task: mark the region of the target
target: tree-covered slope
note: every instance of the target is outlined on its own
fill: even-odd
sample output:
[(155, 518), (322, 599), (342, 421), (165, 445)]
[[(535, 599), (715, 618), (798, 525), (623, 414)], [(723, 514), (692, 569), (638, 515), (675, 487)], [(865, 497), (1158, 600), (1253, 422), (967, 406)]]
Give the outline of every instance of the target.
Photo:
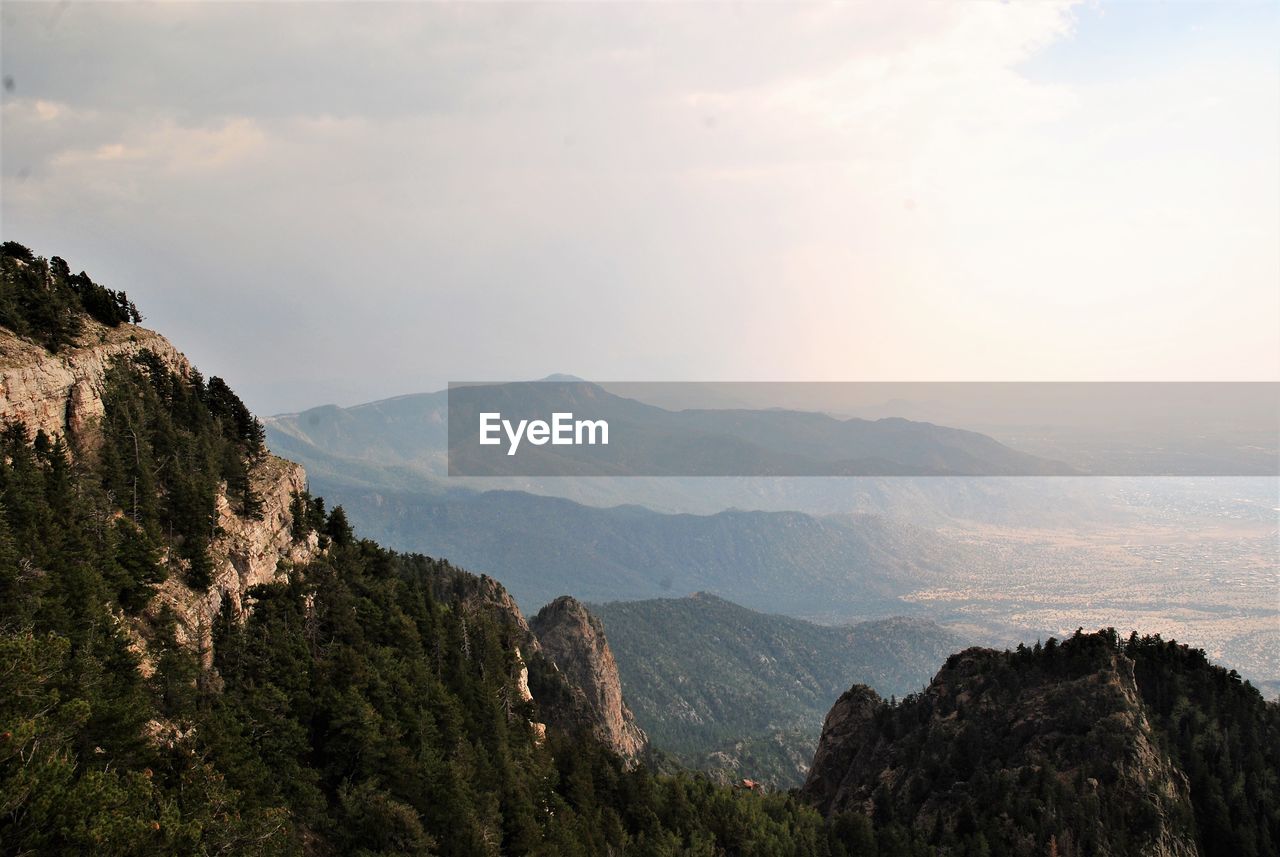
[(608, 603), (591, 607), (603, 622), (617, 659), (628, 701), (656, 747), (675, 753), (690, 763), (721, 770), (728, 767), (746, 777), (790, 786), (802, 782), (824, 717), (837, 697), (854, 682), (869, 684), (886, 695), (912, 693), (926, 684), (948, 655), (964, 645), (958, 636), (928, 621), (904, 619), (879, 620), (841, 627), (824, 626), (784, 616), (757, 612), (703, 592), (687, 598)]
[(973, 649), (951, 656), (927, 689), (895, 704), (858, 685), (842, 695), (828, 716), (803, 795), (830, 816), (851, 810), (868, 814), (878, 824), (908, 824), (949, 853), (1054, 854), (1275, 855), (1280, 844), (1280, 710), (1232, 672), (1210, 665), (1202, 652), (1154, 637), (1122, 639), (1110, 630), (1007, 652)]

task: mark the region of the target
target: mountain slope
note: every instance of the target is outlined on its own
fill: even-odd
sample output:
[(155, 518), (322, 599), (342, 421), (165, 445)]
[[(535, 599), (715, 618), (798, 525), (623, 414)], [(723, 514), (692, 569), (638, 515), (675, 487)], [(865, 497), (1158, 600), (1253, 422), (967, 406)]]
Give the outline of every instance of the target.
[(871, 684), (886, 695), (910, 693), (926, 684), (949, 654), (964, 644), (957, 636), (929, 622), (904, 619), (882, 620), (844, 627), (822, 626), (787, 617), (756, 612), (702, 592), (689, 598), (609, 603), (591, 607), (605, 625), (631, 706), (656, 745), (699, 767), (732, 768), (744, 776), (780, 785), (799, 785), (807, 769), (823, 717), (833, 702), (852, 682)]
[(1209, 665), (1203, 653), (1154, 638), (1119, 640), (1111, 630), (1011, 652), (971, 649), (951, 657), (926, 690), (891, 706), (863, 685), (843, 693), (827, 717), (803, 795), (826, 814), (855, 813), (924, 830), (931, 844), (962, 851), (990, 849), (992, 853), (1219, 855), (1276, 853), (1280, 823), (1279, 789), (1274, 774), (1280, 753), (1280, 710), (1230, 672)]
[[(79, 854), (415, 855), (584, 854), (762, 847), (798, 833), (805, 854), (825, 853), (830, 834), (815, 813), (789, 799), (738, 794), (689, 777), (632, 770), (596, 735), (590, 709), (572, 709), (581, 693), (543, 650), (502, 586), (436, 560), (396, 554), (355, 536), (342, 510), (306, 494), (298, 466), (264, 455), (257, 423), (223, 382), (198, 376), (160, 337), (104, 312), (107, 322), (87, 314), (88, 302), (116, 294), (6, 241), (0, 296), (0, 589), (0, 840), (6, 853)], [(156, 345), (86, 357), (105, 340)], [(618, 685), (603, 661), (595, 670), (602, 683)], [(691, 811), (666, 820), (664, 807), (678, 804)], [(70, 405), (85, 419), (61, 420)]]
[(841, 620), (902, 611), (896, 596), (965, 561), (966, 548), (926, 530), (868, 515), (815, 517), (799, 513), (728, 511), (713, 515), (664, 515), (637, 507), (593, 508), (561, 499), (514, 492), (451, 492), (444, 495), (424, 495), (408, 491), (374, 490), (315, 477), (314, 487), (341, 503), (362, 531), (393, 547), (455, 558), (460, 563), (500, 577), (523, 605), (540, 605), (563, 593), (591, 602), (687, 595), (701, 590), (724, 594), (751, 608)]

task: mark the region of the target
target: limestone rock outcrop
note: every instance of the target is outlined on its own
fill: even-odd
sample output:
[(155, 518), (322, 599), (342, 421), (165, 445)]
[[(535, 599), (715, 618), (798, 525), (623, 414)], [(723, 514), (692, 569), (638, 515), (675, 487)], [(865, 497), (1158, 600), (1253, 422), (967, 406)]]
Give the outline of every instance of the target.
[[(283, 563), (306, 563), (320, 551), (316, 533), (295, 540), (290, 506), (293, 494), (306, 488), (306, 475), (301, 465), (266, 454), (250, 469), (250, 481), (262, 500), (262, 520), (249, 520), (234, 513), (223, 490), (215, 500), (219, 532), (208, 549), (213, 564), (212, 585), (204, 591), (187, 586), (181, 574), (171, 574), (139, 617), (132, 620), (128, 629), (136, 641), (144, 672), (150, 669), (145, 642), (157, 619), (166, 608), (176, 617), (178, 641), (198, 651), (206, 665), (211, 657), (210, 634), (225, 599), (239, 616), (249, 606), (247, 592), (254, 586), (275, 580)], [(96, 425), (104, 413), (103, 389), (108, 370), (118, 360), (127, 359), (143, 351), (152, 351), (169, 370), (188, 378), (193, 370), (187, 358), (162, 335), (135, 325), (105, 326), (85, 317), (81, 334), (74, 344), (55, 353), (0, 327), (0, 420), (20, 420), (33, 435), (37, 430), (65, 439), (73, 456), (91, 452), (96, 442)]]
[(87, 440), (92, 424), (103, 415), (102, 391), (106, 373), (114, 361), (150, 350), (172, 371), (187, 375), (191, 368), (187, 358), (160, 334), (135, 325), (123, 324), (113, 329), (86, 317), (83, 321), (83, 330), (76, 344), (52, 355), (40, 345), (20, 337), (0, 326), (0, 418), (23, 421), (32, 434), (39, 430), (75, 441)]
[(624, 701), (616, 662), (608, 643), (602, 622), (573, 597), (562, 596), (543, 608), (530, 624), (543, 652), (549, 656), (574, 690), (575, 704), (553, 713), (569, 721), (554, 724), (570, 730), (587, 728), (623, 758), (635, 762), (648, 746), (647, 738)]

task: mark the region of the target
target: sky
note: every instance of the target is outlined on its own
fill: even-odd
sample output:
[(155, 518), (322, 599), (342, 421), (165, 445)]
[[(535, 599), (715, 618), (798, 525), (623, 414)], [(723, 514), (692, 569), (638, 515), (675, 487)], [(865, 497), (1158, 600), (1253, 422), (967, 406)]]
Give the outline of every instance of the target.
[(0, 4), (0, 62), (6, 82), (0, 118), (0, 226), (4, 234), (130, 294), (148, 319), (209, 374), (223, 375), (256, 412), (269, 414), (437, 389), (450, 380), (528, 379), (561, 372), (599, 380), (920, 381), (1280, 380), (1280, 4), (982, 2), (829, 4), (17, 3)]

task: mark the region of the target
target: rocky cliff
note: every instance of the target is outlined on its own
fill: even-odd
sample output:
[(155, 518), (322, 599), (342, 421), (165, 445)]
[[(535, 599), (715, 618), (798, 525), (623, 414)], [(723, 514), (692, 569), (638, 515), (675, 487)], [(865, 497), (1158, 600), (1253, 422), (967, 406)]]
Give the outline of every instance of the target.
[(73, 442), (73, 451), (80, 443), (91, 441), (93, 423), (103, 415), (103, 385), (108, 368), (118, 359), (131, 357), (143, 351), (151, 351), (170, 369), (186, 377), (192, 368), (185, 356), (160, 334), (132, 324), (109, 327), (86, 317), (82, 319), (83, 330), (75, 343), (55, 353), (0, 326), (0, 418), (23, 421), (31, 433), (42, 430), (51, 436), (62, 436)]
[[(267, 454), (252, 464), (248, 478), (262, 500), (262, 519), (252, 521), (234, 513), (224, 489), (219, 492), (216, 505), (218, 533), (210, 544), (209, 555), (213, 563), (212, 586), (201, 591), (188, 586), (181, 575), (169, 575), (145, 610), (129, 622), (128, 631), (134, 636), (145, 673), (151, 668), (144, 643), (160, 615), (170, 610), (177, 621), (175, 632), (180, 642), (198, 650), (206, 665), (211, 657), (210, 634), (225, 598), (238, 615), (246, 608), (249, 588), (276, 579), (284, 563), (306, 563), (319, 552), (316, 533), (295, 540), (290, 505), (293, 495), (306, 488), (306, 477), (301, 465)], [(72, 344), (54, 353), (0, 326), (0, 420), (21, 421), (33, 435), (37, 430), (65, 440), (73, 456), (92, 455), (97, 442), (96, 427), (104, 412), (103, 391), (108, 370), (117, 360), (126, 360), (146, 350), (156, 355), (165, 367), (184, 378), (191, 378), (192, 368), (187, 358), (162, 335), (130, 323), (111, 328), (84, 316), (80, 334)]]
[(1086, 635), (1044, 652), (1009, 653), (974, 648), (952, 656), (925, 691), (892, 706), (866, 687), (856, 686), (841, 696), (827, 716), (803, 795), (827, 816), (851, 810), (881, 821), (894, 820), (934, 834), (936, 841), (959, 841), (982, 834), (994, 852), (1031, 853), (1050, 835), (1057, 853), (1134, 854), (1186, 857), (1198, 854), (1188, 778), (1173, 762), (1154, 733), (1134, 674), (1134, 663), (1114, 647), (1114, 636)]
[(477, 575), (451, 567), (433, 577), (433, 592), (438, 599), (457, 603), (466, 615), (484, 614), (505, 629), (506, 644), (515, 648), (520, 666), (516, 684), (522, 697), (535, 703), (540, 717), (547, 723), (533, 722), (532, 727), (541, 734), (549, 725), (571, 733), (586, 729), (630, 764), (636, 763), (649, 743), (625, 702), (616, 662), (600, 621), (575, 599), (565, 596), (544, 607), (532, 622), (527, 621), (514, 599), (500, 582), (486, 575)]
[(571, 686), (574, 702), (553, 712), (557, 725), (570, 731), (586, 728), (625, 759), (636, 761), (647, 747), (647, 738), (624, 701), (617, 666), (602, 623), (574, 598), (564, 595), (544, 607), (530, 624), (543, 652), (552, 660)]

